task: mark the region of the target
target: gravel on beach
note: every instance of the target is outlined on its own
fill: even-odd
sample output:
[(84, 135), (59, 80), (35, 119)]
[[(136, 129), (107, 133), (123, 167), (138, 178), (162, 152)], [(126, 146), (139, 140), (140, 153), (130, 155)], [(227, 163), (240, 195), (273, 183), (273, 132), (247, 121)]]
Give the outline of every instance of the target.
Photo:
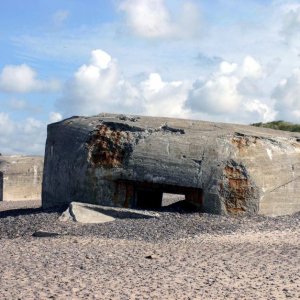
[(45, 212), (40, 208), (28, 208), (17, 210), (4, 211), (0, 212), (0, 238), (11, 238), (31, 236), (35, 231), (40, 230), (62, 233), (69, 235), (82, 236), (92, 236), (106, 238), (141, 240), (149, 242), (182, 238), (191, 237), (201, 234), (228, 234), (248, 232), (264, 232), (277, 230), (279, 231), (296, 229), (299, 227), (300, 213), (289, 216), (271, 217), (258, 216), (238, 217), (221, 216), (194, 212), (179, 205), (171, 205), (158, 210), (160, 217), (156, 218), (124, 219), (117, 219), (113, 222), (101, 224), (81, 224), (73, 222), (60, 222), (58, 219), (61, 213), (56, 211), (50, 212)]
[[(84, 225), (72, 222), (64, 223), (58, 220), (60, 213), (53, 211), (44, 212), (41, 208), (25, 206), (21, 209), (0, 211), (0, 240), (1, 246), (0, 269), (0, 299), (231, 299), (300, 299), (300, 214), (278, 217), (251, 216), (237, 218), (197, 213), (176, 204), (164, 207), (159, 212), (160, 218), (118, 219), (110, 223), (91, 225)], [(55, 238), (36, 238), (31, 235), (38, 230), (56, 232), (64, 234)]]

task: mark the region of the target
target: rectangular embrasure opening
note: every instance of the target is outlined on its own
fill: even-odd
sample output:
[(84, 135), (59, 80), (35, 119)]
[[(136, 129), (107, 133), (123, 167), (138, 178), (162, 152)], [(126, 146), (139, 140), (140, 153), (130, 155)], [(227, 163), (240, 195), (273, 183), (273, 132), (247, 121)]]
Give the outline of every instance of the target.
[(159, 183), (143, 182), (127, 180), (121, 180), (117, 182), (117, 187), (116, 192), (114, 198), (115, 203), (121, 204), (121, 206), (128, 207), (144, 209), (152, 209), (164, 207), (168, 206), (181, 201), (185, 201), (193, 205), (199, 209), (203, 208), (202, 207), (203, 190), (201, 188), (187, 187), (167, 184), (163, 183)]

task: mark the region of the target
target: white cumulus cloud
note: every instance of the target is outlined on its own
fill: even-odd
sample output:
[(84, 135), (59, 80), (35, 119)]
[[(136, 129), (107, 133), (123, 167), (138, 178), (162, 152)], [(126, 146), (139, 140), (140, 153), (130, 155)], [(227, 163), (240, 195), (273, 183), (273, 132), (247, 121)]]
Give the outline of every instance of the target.
[(184, 108), (184, 104), (187, 97), (188, 91), (188, 85), (181, 81), (164, 82), (161, 77), (158, 73), (151, 73), (148, 79), (142, 82), (139, 87), (141, 95), (143, 99), (143, 112), (146, 114), (156, 116), (182, 117), (186, 117), (187, 113)]
[(242, 76), (245, 77), (257, 79), (261, 78), (263, 75), (263, 70), (261, 64), (251, 56), (246, 56), (243, 62), (242, 67)]
[(0, 153), (8, 155), (15, 154), (43, 154), (44, 152), (46, 133), (46, 124), (43, 122), (33, 118), (28, 118), (24, 120), (20, 121), (15, 121), (11, 119), (9, 115), (4, 113), (0, 113)]
[(236, 112), (239, 107), (241, 100), (241, 95), (239, 94), (237, 89), (239, 81), (238, 77), (232, 76), (227, 76), (221, 75), (210, 79), (206, 81), (198, 80), (194, 82), (193, 88), (190, 92), (189, 99), (187, 105), (193, 110), (201, 111), (209, 113), (216, 114), (229, 113)]
[(276, 118), (277, 114), (273, 107), (256, 99), (253, 100), (248, 102), (244, 103), (245, 113), (246, 113), (250, 123), (255, 123), (253, 122), (260, 121), (267, 122), (272, 121)]
[(8, 65), (3, 68), (0, 73), (0, 91), (11, 93), (28, 93), (34, 91), (54, 91), (59, 89), (59, 84), (56, 80), (50, 81), (44, 81), (37, 79), (37, 73), (32, 68), (25, 64), (19, 65)]
[(235, 63), (230, 63), (226, 61), (222, 61), (220, 64), (220, 69), (221, 73), (226, 74), (230, 74), (234, 72), (237, 68), (237, 64)]
[(278, 112), (279, 119), (289, 120), (297, 122), (300, 122), (300, 68), (296, 68), (289, 77), (282, 79), (281, 81), (275, 88), (272, 95), (276, 102), (275, 107), (279, 113)]
[(45, 150), (45, 145), (47, 129), (47, 124), (52, 122), (61, 120), (62, 116), (58, 112), (53, 112), (49, 114), (49, 120), (46, 121), (37, 119), (33, 117), (30, 117), (19, 120), (12, 119), (11, 115), (7, 113), (0, 112), (0, 153), (7, 155), (17, 154), (38, 155), (43, 155)]
[(65, 115), (76, 114), (94, 114), (102, 111), (109, 110), (115, 106), (118, 101), (118, 91), (124, 84), (120, 76), (116, 61), (112, 59), (110, 55), (99, 49), (92, 51), (91, 55), (90, 62), (81, 66), (75, 73), (72, 79), (68, 81), (65, 87), (63, 98), (58, 101), (58, 106)]
[(121, 3), (120, 8), (121, 10), (125, 11), (127, 19), (128, 25), (133, 31), (135, 34), (146, 37), (151, 38), (166, 36), (172, 34), (173, 29), (172, 27), (170, 14), (164, 4), (164, 0), (126, 0)]
[(63, 118), (62, 114), (58, 112), (50, 112), (49, 115), (49, 122), (52, 123), (57, 122), (62, 120)]
[(140, 37), (151, 38), (189, 37), (194, 36), (198, 34), (200, 26), (200, 19), (198, 6), (193, 1), (183, 1), (179, 17), (175, 17), (168, 8), (164, 0), (122, 0), (118, 8), (125, 13), (127, 25), (132, 32)]
[(109, 112), (137, 113), (144, 114), (177, 116), (181, 114), (184, 101), (187, 95), (187, 88), (186, 84), (180, 81), (164, 82), (158, 73), (151, 73), (148, 78), (141, 82), (133, 83), (121, 76), (116, 60), (102, 50), (98, 49), (91, 52), (90, 64), (85, 64), (78, 69), (71, 80), (66, 84), (63, 97), (57, 101), (57, 106), (61, 112), (66, 116), (75, 114), (84, 115), (93, 115), (104, 111)]
[(265, 99), (261, 94), (258, 84), (260, 79), (264, 76), (264, 72), (260, 63), (250, 56), (246, 56), (240, 65), (224, 61), (220, 63), (219, 71), (204, 79), (200, 79), (195, 81), (185, 104), (195, 116), (196, 113), (209, 115), (211, 119), (215, 118), (228, 121), (236, 121), (244, 123), (259, 121), (271, 121), (275, 116), (275, 111), (270, 103), (265, 103)]
[(246, 56), (240, 64), (222, 61), (218, 71), (203, 79), (192, 82), (183, 80), (165, 81), (159, 73), (151, 73), (142, 80), (132, 82), (122, 76), (116, 60), (102, 50), (98, 49), (91, 52), (91, 57), (88, 64), (82, 65), (74, 74), (73, 78), (66, 84), (63, 97), (57, 101), (57, 108), (64, 116), (77, 115), (93, 115), (103, 112), (108, 112), (151, 115), (156, 116), (191, 117), (202, 118), (204, 113), (206, 119), (230, 121), (249, 123), (259, 121), (269, 121), (275, 117), (272, 101), (267, 100), (260, 87), (260, 82), (264, 77), (264, 70), (260, 63), (250, 56)]

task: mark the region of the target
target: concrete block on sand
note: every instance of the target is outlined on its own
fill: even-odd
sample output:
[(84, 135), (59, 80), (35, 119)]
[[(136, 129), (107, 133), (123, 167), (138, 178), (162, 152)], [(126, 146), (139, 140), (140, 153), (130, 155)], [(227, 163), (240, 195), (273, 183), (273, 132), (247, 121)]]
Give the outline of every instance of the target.
[(60, 221), (73, 221), (81, 223), (104, 223), (113, 221), (117, 218), (140, 218), (159, 217), (158, 213), (147, 211), (143, 211), (131, 209), (110, 207), (103, 206), (77, 202), (71, 202), (67, 210), (60, 216)]

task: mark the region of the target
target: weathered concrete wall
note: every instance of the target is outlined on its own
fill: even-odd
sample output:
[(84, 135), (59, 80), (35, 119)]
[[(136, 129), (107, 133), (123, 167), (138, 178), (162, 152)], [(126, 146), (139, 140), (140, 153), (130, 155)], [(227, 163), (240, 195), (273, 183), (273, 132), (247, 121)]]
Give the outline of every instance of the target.
[(3, 201), (3, 172), (0, 171), (0, 201)]
[(121, 115), (102, 114), (92, 117), (75, 117), (48, 126), (43, 189), (43, 207), (62, 206), (74, 201), (116, 206), (137, 207), (142, 201), (151, 202), (155, 206), (159, 206), (163, 192), (185, 194), (186, 200), (195, 203), (203, 212), (222, 213), (260, 213), (270, 215), (280, 215), (300, 211), (300, 134), (247, 126), (176, 119), (143, 117), (128, 117)]
[(33, 200), (40, 200), (41, 198), (42, 179), (43, 173), (43, 157), (13, 156), (0, 156), (0, 199), (3, 201), (10, 201)]

